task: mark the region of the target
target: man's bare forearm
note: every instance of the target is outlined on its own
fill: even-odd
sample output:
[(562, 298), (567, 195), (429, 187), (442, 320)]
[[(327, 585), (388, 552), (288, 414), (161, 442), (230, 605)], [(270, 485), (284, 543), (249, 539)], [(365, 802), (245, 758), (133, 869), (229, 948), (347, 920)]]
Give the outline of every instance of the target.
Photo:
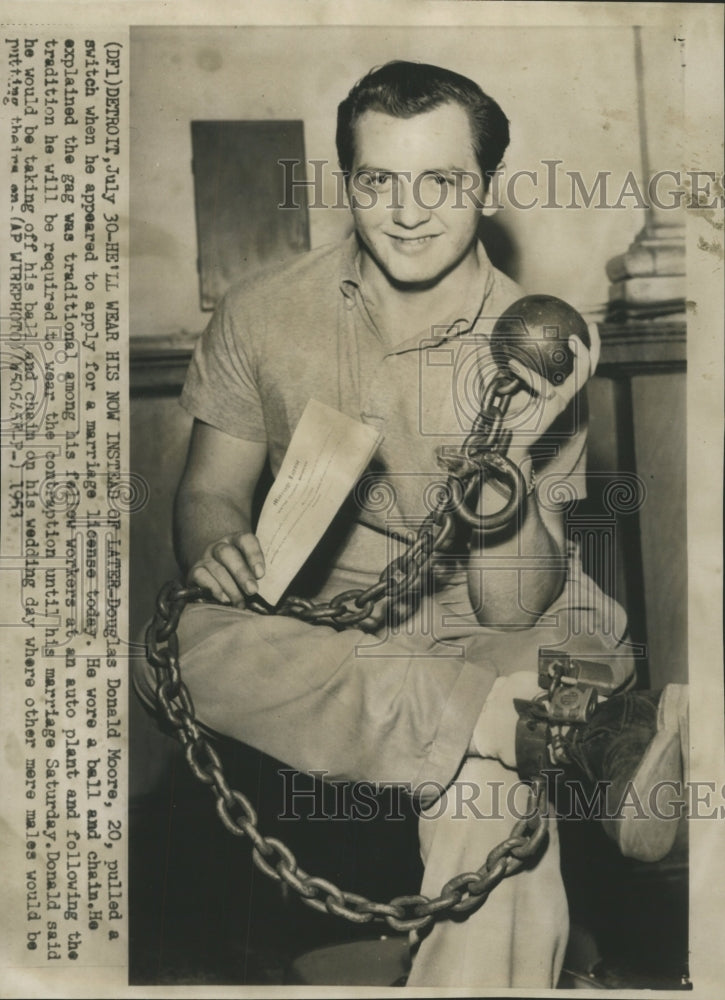
[(247, 532), (251, 530), (251, 515), (233, 498), (227, 495), (204, 490), (181, 489), (177, 495), (174, 510), (174, 545), (176, 557), (180, 567), (186, 573), (201, 557), (208, 546), (219, 539), (232, 533)]
[[(471, 544), (468, 573), (469, 596), (480, 624), (494, 627), (530, 627), (561, 592), (566, 576), (562, 547), (552, 536), (541, 519), (535, 494), (528, 496), (518, 524), (496, 536), (475, 535)], [(491, 500), (490, 488), (484, 488), (482, 508), (485, 512), (486, 500)], [(501, 506), (500, 496), (494, 507)]]
[(264, 557), (256, 537), (251, 531), (251, 514), (254, 491), (264, 464), (267, 449), (265, 443), (236, 438), (202, 421), (194, 420), (186, 464), (177, 493), (174, 511), (174, 546), (178, 562), (188, 581), (208, 589), (217, 601), (241, 606), (247, 597), (257, 592), (257, 580), (264, 574)]

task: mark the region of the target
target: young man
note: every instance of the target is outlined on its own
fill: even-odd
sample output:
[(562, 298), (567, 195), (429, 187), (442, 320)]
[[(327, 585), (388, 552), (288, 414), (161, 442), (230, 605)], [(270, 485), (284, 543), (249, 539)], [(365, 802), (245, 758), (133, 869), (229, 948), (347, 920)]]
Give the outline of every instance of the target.
[[(493, 322), (522, 292), (490, 263), (476, 235), (490, 181), (508, 143), (508, 123), (501, 109), (470, 80), (438, 67), (396, 61), (372, 72), (355, 86), (338, 110), (337, 144), (356, 231), (345, 243), (311, 252), (287, 266), (247, 280), (227, 293), (195, 352), (181, 401), (196, 417), (175, 510), (176, 553), (189, 581), (207, 588), (218, 603), (189, 605), (181, 618), (179, 633), (183, 676), (203, 723), (302, 770), (325, 770), (330, 778), (405, 783), (420, 790), (424, 893), (435, 897), (451, 876), (476, 869), (511, 829), (514, 804), (505, 797), (516, 784), (514, 697), (531, 698), (537, 693), (537, 648), (548, 645), (611, 662), (617, 683), (626, 684), (633, 667), (620, 641), (626, 626), (620, 609), (584, 576), (567, 541), (561, 509), (538, 493), (537, 482), (566, 483), (568, 498), (580, 491), (585, 467), (585, 407), (580, 391), (596, 366), (598, 342), (593, 328), (591, 348), (573, 340), (574, 372), (555, 388), (518, 364), (519, 384), (505, 421), (515, 432), (509, 452), (527, 484), (527, 499), (513, 525), (490, 537), (476, 533), (441, 559), (403, 629), (382, 610), (368, 628), (337, 631), (283, 616), (261, 616), (245, 606), (264, 573), (264, 555), (252, 529), (252, 500), (266, 457), (276, 475), (304, 406), (311, 397), (378, 428), (383, 438), (360, 489), (350, 497), (290, 591), (320, 599), (375, 582), (392, 555), (392, 536), (414, 532), (428, 512), (431, 489), (444, 478), (437, 458), (471, 430), (470, 385), (487, 386), (496, 371), (487, 339)], [(418, 944), (408, 985), (451, 986), (555, 986), (567, 936), (567, 910), (559, 870), (555, 824), (539, 864), (504, 881), (464, 924), (443, 920)], [(503, 502), (494, 484), (486, 482), (479, 495), (479, 511), (498, 510)], [(149, 676), (137, 683), (150, 699)]]

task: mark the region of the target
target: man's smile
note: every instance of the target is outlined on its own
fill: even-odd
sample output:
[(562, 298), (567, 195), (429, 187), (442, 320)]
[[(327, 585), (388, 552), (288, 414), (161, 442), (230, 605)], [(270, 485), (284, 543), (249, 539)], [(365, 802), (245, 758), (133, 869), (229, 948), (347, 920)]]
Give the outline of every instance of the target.
[(429, 246), (433, 240), (437, 238), (440, 234), (431, 234), (423, 236), (405, 236), (388, 234), (393, 241), (397, 248), (405, 252), (411, 252)]

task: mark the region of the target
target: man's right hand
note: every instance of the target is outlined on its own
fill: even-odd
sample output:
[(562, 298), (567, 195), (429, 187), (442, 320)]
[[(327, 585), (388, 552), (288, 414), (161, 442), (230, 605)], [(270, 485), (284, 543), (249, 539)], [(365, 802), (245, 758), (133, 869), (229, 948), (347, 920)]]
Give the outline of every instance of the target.
[(250, 532), (240, 532), (226, 535), (208, 545), (200, 558), (191, 568), (187, 577), (188, 583), (206, 587), (220, 603), (244, 607), (247, 598), (256, 594), (258, 589), (256, 581), (263, 576), (265, 569), (263, 553), (256, 536)]
[(257, 581), (265, 572), (264, 558), (257, 537), (251, 532), (253, 496), (264, 465), (267, 449), (264, 443), (236, 438), (198, 419), (194, 421), (185, 468), (177, 491), (174, 510), (175, 530), (175, 549), (179, 566), (186, 571), (186, 581), (209, 589), (215, 599), (223, 603), (244, 606), (246, 599), (257, 592)]

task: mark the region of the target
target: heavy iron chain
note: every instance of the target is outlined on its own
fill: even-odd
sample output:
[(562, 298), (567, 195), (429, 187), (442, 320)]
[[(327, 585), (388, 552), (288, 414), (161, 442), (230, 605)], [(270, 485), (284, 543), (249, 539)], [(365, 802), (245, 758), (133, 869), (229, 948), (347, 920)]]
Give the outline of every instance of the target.
[[(483, 533), (495, 532), (505, 526), (517, 515), (526, 494), (526, 483), (518, 466), (505, 456), (512, 435), (502, 427), (511, 397), (521, 384), (517, 378), (499, 373), (482, 393), (481, 406), (473, 426), (460, 449), (439, 455), (439, 461), (448, 471), (447, 481), (441, 482), (437, 503), (418, 528), (417, 535), (404, 554), (392, 560), (380, 574), (378, 581), (367, 588), (349, 589), (324, 602), (298, 597), (287, 597), (274, 613), (291, 615), (311, 623), (328, 625), (339, 629), (355, 626), (363, 628), (378, 604), (389, 599), (410, 601), (420, 594), (435, 555), (450, 548), (456, 536), (457, 522)], [(503, 508), (493, 513), (480, 515), (475, 510), (483, 472), (508, 498)], [(257, 599), (250, 599), (246, 603), (261, 613), (270, 613), (269, 608)]]
[[(502, 880), (509, 877), (537, 856), (547, 836), (547, 787), (542, 775), (530, 782), (526, 809), (505, 840), (491, 850), (479, 869), (462, 873), (447, 881), (435, 899), (418, 894), (399, 896), (384, 904), (341, 889), (326, 879), (304, 872), (291, 850), (277, 838), (264, 836), (258, 829), (257, 814), (247, 797), (228, 785), (220, 755), (197, 721), (191, 695), (181, 677), (177, 625), (188, 602), (210, 599), (206, 589), (171, 581), (162, 588), (146, 635), (147, 657), (157, 676), (157, 702), (165, 721), (182, 744), (190, 771), (214, 794), (218, 816), (229, 833), (251, 840), (253, 863), (270, 878), (293, 889), (307, 906), (361, 924), (379, 920), (398, 932), (420, 930), (449, 915), (466, 915), (479, 907)], [(500, 529), (517, 514), (527, 489), (519, 468), (504, 455), (511, 436), (501, 427), (512, 394), (519, 386), (518, 380), (501, 375), (484, 391), (481, 411), (460, 452), (445, 461), (450, 473), (437, 505), (424, 521), (406, 554), (392, 561), (380, 575), (378, 582), (369, 588), (349, 590), (322, 604), (296, 598), (286, 599), (278, 613), (291, 614), (306, 621), (341, 628), (364, 623), (381, 599), (419, 592), (435, 553), (449, 548), (456, 529), (456, 519), (483, 533)], [(491, 515), (480, 515), (474, 510), (484, 469), (508, 487), (510, 497), (502, 510)]]

